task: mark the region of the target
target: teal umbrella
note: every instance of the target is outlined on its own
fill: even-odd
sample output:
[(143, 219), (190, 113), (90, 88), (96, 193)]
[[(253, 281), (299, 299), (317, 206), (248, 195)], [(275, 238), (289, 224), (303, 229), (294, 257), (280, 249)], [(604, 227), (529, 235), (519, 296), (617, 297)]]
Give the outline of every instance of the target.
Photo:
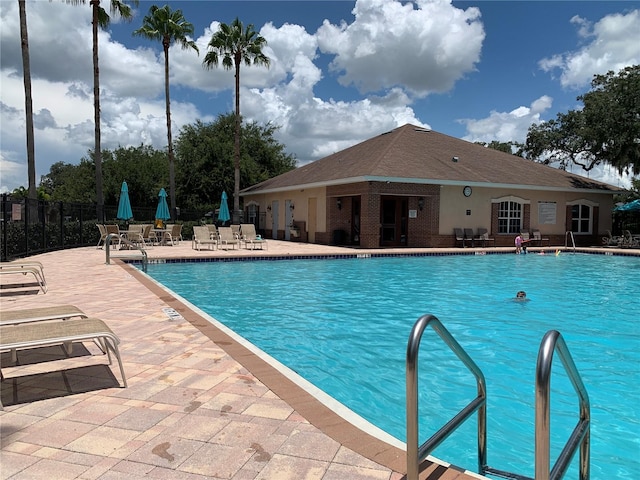
[(640, 211), (640, 199), (637, 199), (633, 201), (622, 205), (617, 206), (614, 210), (619, 211)]
[(221, 202), (219, 210), (218, 219), (221, 222), (225, 222), (229, 220), (230, 220), (230, 214), (227, 202), (227, 196), (226, 192), (223, 191), (221, 199)]
[(119, 204), (117, 214), (117, 219), (124, 220), (128, 220), (134, 217), (133, 215), (130, 203), (127, 184), (126, 181), (123, 181), (121, 189), (121, 194), (119, 200)]
[(167, 220), (171, 218), (166, 198), (167, 196), (166, 192), (164, 188), (162, 188), (159, 193), (159, 200), (155, 216), (156, 219), (161, 220)]

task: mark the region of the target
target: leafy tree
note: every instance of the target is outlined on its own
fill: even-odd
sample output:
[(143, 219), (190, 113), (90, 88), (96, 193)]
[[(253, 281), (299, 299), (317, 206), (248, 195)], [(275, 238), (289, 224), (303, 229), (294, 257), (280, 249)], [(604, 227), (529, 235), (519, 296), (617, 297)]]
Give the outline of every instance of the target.
[[(97, 215), (98, 221), (104, 220), (104, 204), (101, 147), (100, 118), (100, 95), (99, 72), (98, 43), (98, 27), (106, 29), (110, 23), (110, 17), (104, 9), (100, 5), (100, 0), (89, 0), (92, 11), (93, 55), (94, 99), (94, 131), (95, 145), (94, 149), (95, 155), (95, 185), (97, 208)], [(117, 15), (126, 20), (130, 20), (132, 16), (131, 8), (123, 0), (110, 0), (110, 11), (112, 15)], [(67, 2), (75, 5), (80, 4), (85, 4), (87, 0), (67, 0)], [(130, 0), (132, 4), (138, 6), (138, 0)]]
[(584, 109), (557, 114), (557, 118), (541, 124), (531, 126), (528, 133), (524, 150), (527, 156), (543, 163), (559, 162), (561, 167), (566, 169), (567, 165), (573, 163), (588, 171), (600, 163), (608, 163), (617, 169), (619, 173), (640, 173), (640, 66), (626, 67), (617, 74), (611, 71), (604, 75), (596, 75), (591, 84), (593, 90), (576, 98), (584, 104)]
[[(104, 160), (104, 180), (106, 205), (117, 205), (122, 183), (126, 180), (129, 187), (129, 195), (133, 207), (152, 208), (157, 205), (157, 196), (160, 189), (166, 185), (168, 177), (168, 168), (166, 160), (166, 152), (157, 150), (150, 146), (141, 145), (137, 147), (119, 147), (113, 151), (104, 150), (101, 156)], [(90, 151), (88, 157), (83, 157), (78, 165), (58, 162), (51, 166), (49, 174), (42, 177), (41, 185), (54, 201), (93, 203), (92, 193), (95, 189), (95, 155)]]
[[(193, 209), (205, 206), (218, 205), (223, 191), (228, 191), (233, 185), (231, 179), (234, 173), (234, 163), (231, 159), (235, 146), (232, 134), (235, 128), (235, 114), (219, 115), (216, 121), (204, 124), (200, 121), (182, 128), (176, 142), (178, 182), (178, 196), (186, 208)], [(296, 162), (294, 157), (285, 153), (284, 146), (274, 139), (273, 135), (278, 129), (272, 125), (261, 126), (255, 122), (241, 126), (242, 148), (240, 154), (240, 188), (245, 188), (295, 168)]]
[(54, 201), (93, 203), (95, 200), (93, 193), (95, 190), (95, 168), (93, 159), (89, 158), (82, 158), (78, 165), (61, 162), (54, 163), (50, 168), (49, 173), (41, 178), (41, 185)]
[(240, 100), (240, 67), (243, 62), (246, 66), (255, 65), (263, 65), (269, 67), (269, 58), (261, 51), (267, 44), (266, 40), (254, 30), (254, 25), (250, 24), (245, 28), (241, 21), (237, 18), (229, 25), (222, 23), (219, 30), (213, 34), (208, 46), (209, 50), (203, 62), (203, 66), (208, 69), (218, 65), (220, 57), (222, 57), (222, 64), (225, 69), (235, 68), (235, 124), (234, 147), (234, 193), (233, 222), (238, 224), (239, 216), (240, 164), (240, 139), (241, 135)]
[(169, 5), (160, 8), (153, 4), (150, 9), (148, 15), (144, 17), (142, 27), (134, 31), (133, 35), (142, 36), (151, 40), (160, 40), (164, 49), (165, 69), (165, 94), (169, 168), (169, 193), (172, 219), (175, 219), (176, 207), (175, 174), (175, 165), (171, 128), (170, 100), (169, 85), (169, 48), (172, 42), (178, 42), (183, 49), (193, 48), (198, 54), (199, 50), (194, 40), (189, 40), (187, 36), (193, 36), (194, 28), (192, 24), (186, 21), (181, 10), (171, 11)]
[(484, 146), (484, 147), (492, 149), (519, 156), (522, 156), (522, 151), (523, 145), (519, 143), (511, 141), (509, 142), (501, 142), (494, 140), (490, 142), (474, 142), (477, 144)]

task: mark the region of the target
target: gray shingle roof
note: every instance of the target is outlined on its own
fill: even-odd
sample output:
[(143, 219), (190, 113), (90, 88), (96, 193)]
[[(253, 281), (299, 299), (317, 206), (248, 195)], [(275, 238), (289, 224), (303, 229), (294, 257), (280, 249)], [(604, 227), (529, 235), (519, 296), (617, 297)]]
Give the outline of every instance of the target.
[(407, 124), (341, 151), (246, 189), (243, 193), (254, 193), (304, 187), (333, 185), (371, 180), (416, 183), (487, 186), (510, 186), (517, 189), (530, 188), (556, 190), (567, 190), (582, 189), (615, 192), (620, 188), (502, 152), (409, 124)]

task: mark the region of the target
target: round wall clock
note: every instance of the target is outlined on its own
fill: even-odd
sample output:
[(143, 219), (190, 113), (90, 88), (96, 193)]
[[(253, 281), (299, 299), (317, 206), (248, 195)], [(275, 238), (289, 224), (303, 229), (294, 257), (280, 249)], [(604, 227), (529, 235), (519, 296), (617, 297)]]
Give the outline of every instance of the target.
[(465, 186), (463, 189), (463, 193), (465, 197), (470, 197), (472, 193), (472, 188), (469, 186)]

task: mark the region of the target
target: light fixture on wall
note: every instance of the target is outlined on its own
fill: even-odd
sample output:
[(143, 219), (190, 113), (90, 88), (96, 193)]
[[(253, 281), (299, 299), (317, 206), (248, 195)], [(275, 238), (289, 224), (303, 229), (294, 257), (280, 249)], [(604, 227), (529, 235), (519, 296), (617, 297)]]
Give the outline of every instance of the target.
[(268, 212), (271, 212), (271, 205), (267, 205), (267, 208), (266, 208)]
[(425, 204), (425, 200), (424, 197), (419, 197), (418, 202), (418, 206), (421, 212), (423, 209)]
[(293, 203), (290, 203), (289, 207), (291, 211), (292, 210), (293, 211), (295, 207)]
[(338, 210), (341, 210), (342, 206), (342, 202), (341, 198), (338, 198), (336, 202), (336, 203)]

